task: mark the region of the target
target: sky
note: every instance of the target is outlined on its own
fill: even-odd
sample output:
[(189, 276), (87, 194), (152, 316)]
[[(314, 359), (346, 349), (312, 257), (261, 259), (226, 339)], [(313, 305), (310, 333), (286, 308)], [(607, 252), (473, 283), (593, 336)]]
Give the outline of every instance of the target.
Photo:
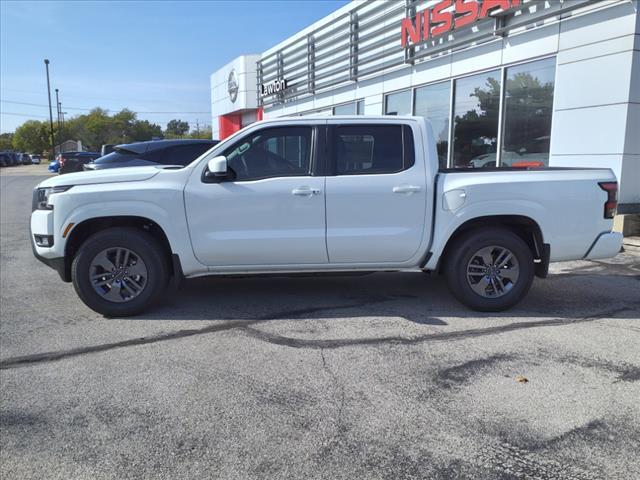
[(125, 1), (39, 1), (33, 2), (0, 0), (0, 132), (10, 132), (28, 119), (46, 120), (49, 113), (44, 58), (49, 59), (54, 122), (56, 117), (54, 88), (58, 88), (66, 118), (84, 113), (97, 106), (116, 112), (125, 107), (139, 113), (138, 118), (147, 119), (164, 127), (173, 117), (187, 120), (194, 129), (197, 120), (201, 128), (211, 123), (209, 77), (213, 72), (239, 55), (262, 52), (346, 4), (348, 0)]

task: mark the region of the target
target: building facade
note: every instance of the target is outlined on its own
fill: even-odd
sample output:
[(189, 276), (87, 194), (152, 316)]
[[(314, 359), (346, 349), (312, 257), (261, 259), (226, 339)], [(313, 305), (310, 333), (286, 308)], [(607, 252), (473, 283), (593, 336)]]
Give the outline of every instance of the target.
[[(532, 166), (609, 167), (620, 179), (620, 213), (640, 214), (640, 19), (638, 0), (422, 0), (366, 1), (356, 0), (259, 55), (243, 56), (211, 75), (214, 136), (222, 138), (254, 120), (284, 116), (330, 114), (415, 115), (427, 117), (433, 125), (441, 168), (520, 167)], [(231, 101), (235, 90), (232, 69), (238, 79), (238, 99)]]

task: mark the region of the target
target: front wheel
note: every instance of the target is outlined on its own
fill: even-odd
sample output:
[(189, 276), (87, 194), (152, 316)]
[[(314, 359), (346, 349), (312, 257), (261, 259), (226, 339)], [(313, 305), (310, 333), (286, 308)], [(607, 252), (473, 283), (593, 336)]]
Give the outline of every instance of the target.
[(507, 229), (493, 228), (472, 231), (455, 242), (445, 258), (445, 273), (450, 290), (459, 301), (472, 309), (480, 311), (502, 311), (510, 308), (522, 300), (530, 288), (534, 277), (534, 265), (532, 252), (526, 243), (518, 236)]
[(146, 310), (159, 300), (168, 285), (168, 267), (162, 248), (154, 238), (146, 232), (133, 228), (112, 228), (94, 234), (83, 243), (72, 262), (72, 277), (75, 290), (83, 302), (91, 309), (107, 317), (128, 316), (139, 314)]

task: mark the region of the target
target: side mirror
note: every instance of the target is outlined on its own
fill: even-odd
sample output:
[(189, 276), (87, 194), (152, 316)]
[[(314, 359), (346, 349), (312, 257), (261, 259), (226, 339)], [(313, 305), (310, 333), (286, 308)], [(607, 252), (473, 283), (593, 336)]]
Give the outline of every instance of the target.
[(227, 164), (227, 160), (225, 156), (218, 156), (208, 161), (208, 169), (207, 176), (222, 177), (226, 176), (228, 171)]

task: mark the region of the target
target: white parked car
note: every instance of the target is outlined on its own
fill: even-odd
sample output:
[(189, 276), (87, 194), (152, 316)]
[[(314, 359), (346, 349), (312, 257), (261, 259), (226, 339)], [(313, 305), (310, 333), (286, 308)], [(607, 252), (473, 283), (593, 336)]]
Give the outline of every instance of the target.
[(80, 298), (91, 308), (109, 317), (139, 314), (161, 299), (172, 278), (238, 274), (420, 270), (444, 273), (454, 296), (475, 310), (498, 311), (512, 307), (525, 296), (535, 276), (545, 277), (550, 261), (613, 257), (620, 251), (622, 236), (611, 231), (616, 204), (617, 182), (612, 170), (545, 168), (530, 171), (438, 170), (436, 144), (429, 124), (417, 117), (315, 117), (265, 121), (253, 124), (225, 140), (185, 167), (137, 167), (70, 174), (45, 180), (34, 191), (31, 227), (34, 254), (59, 272), (64, 281), (72, 281)]

